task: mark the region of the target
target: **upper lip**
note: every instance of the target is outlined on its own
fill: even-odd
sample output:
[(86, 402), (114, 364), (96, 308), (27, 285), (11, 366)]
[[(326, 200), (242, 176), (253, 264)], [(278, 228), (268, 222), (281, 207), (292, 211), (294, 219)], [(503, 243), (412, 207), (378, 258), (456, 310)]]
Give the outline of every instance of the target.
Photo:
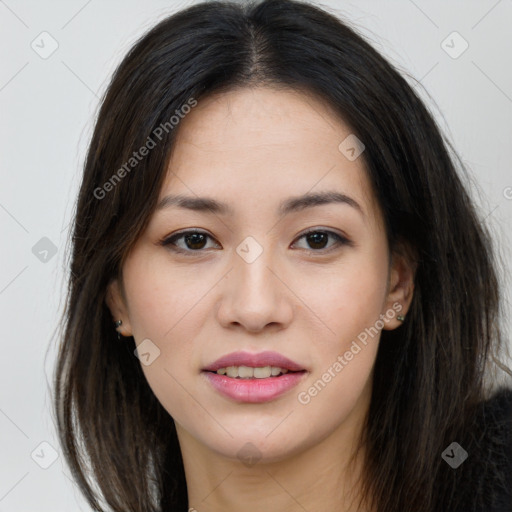
[(282, 355), (276, 352), (270, 351), (266, 351), (254, 354), (248, 352), (241, 351), (235, 352), (223, 356), (204, 368), (202, 369), (205, 371), (216, 371), (221, 368), (225, 368), (231, 366), (237, 366), (260, 367), (271, 366), (289, 370), (292, 371), (301, 371), (305, 369), (297, 363)]

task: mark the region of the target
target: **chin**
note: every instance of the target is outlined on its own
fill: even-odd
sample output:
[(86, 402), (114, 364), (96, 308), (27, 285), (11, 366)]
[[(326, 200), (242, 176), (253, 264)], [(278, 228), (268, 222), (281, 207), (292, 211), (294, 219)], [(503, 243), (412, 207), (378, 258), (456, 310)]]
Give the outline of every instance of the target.
[[(291, 432), (283, 431), (279, 433), (271, 433), (269, 437), (268, 433), (252, 432), (248, 429), (240, 429), (237, 431), (230, 431), (233, 437), (226, 435), (221, 439), (215, 440), (211, 439), (205, 440), (208, 448), (222, 457), (232, 460), (238, 460), (246, 467), (250, 468), (256, 465), (276, 463), (284, 460), (298, 453), (304, 448), (304, 440), (293, 440), (290, 438)], [(271, 432), (272, 428), (267, 431)]]

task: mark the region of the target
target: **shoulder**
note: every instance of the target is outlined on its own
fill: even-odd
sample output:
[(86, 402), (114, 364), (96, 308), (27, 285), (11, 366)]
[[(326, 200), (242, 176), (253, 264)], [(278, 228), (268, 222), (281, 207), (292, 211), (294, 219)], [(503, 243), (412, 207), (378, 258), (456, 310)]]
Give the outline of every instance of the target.
[(512, 512), (512, 389), (502, 388), (494, 393), (491, 397), (479, 404), (476, 411), (472, 422), (467, 431), (463, 441), (463, 447), (467, 452), (467, 458), (457, 470), (457, 484), (454, 490), (462, 499), (465, 504), (460, 510), (475, 512)]

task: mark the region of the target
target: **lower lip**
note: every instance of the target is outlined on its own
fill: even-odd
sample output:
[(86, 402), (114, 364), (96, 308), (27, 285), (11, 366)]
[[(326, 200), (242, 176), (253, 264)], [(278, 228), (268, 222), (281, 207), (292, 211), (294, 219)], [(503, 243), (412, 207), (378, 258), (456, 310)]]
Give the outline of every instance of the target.
[(213, 387), (216, 390), (225, 396), (238, 402), (255, 403), (261, 403), (270, 401), (280, 396), (299, 384), (307, 372), (290, 372), (278, 377), (271, 377), (260, 379), (255, 378), (249, 379), (232, 378), (227, 376), (207, 371), (202, 372)]

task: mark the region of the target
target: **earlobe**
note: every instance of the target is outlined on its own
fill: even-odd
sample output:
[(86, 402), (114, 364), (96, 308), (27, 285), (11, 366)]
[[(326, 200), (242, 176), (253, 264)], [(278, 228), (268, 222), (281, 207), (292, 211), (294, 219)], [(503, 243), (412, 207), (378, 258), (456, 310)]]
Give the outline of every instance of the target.
[(108, 284), (106, 291), (105, 302), (112, 315), (112, 321), (115, 323), (121, 321), (122, 323), (117, 327), (117, 331), (125, 337), (132, 336), (131, 326), (126, 305), (122, 294), (120, 288), (118, 279), (115, 279)]

